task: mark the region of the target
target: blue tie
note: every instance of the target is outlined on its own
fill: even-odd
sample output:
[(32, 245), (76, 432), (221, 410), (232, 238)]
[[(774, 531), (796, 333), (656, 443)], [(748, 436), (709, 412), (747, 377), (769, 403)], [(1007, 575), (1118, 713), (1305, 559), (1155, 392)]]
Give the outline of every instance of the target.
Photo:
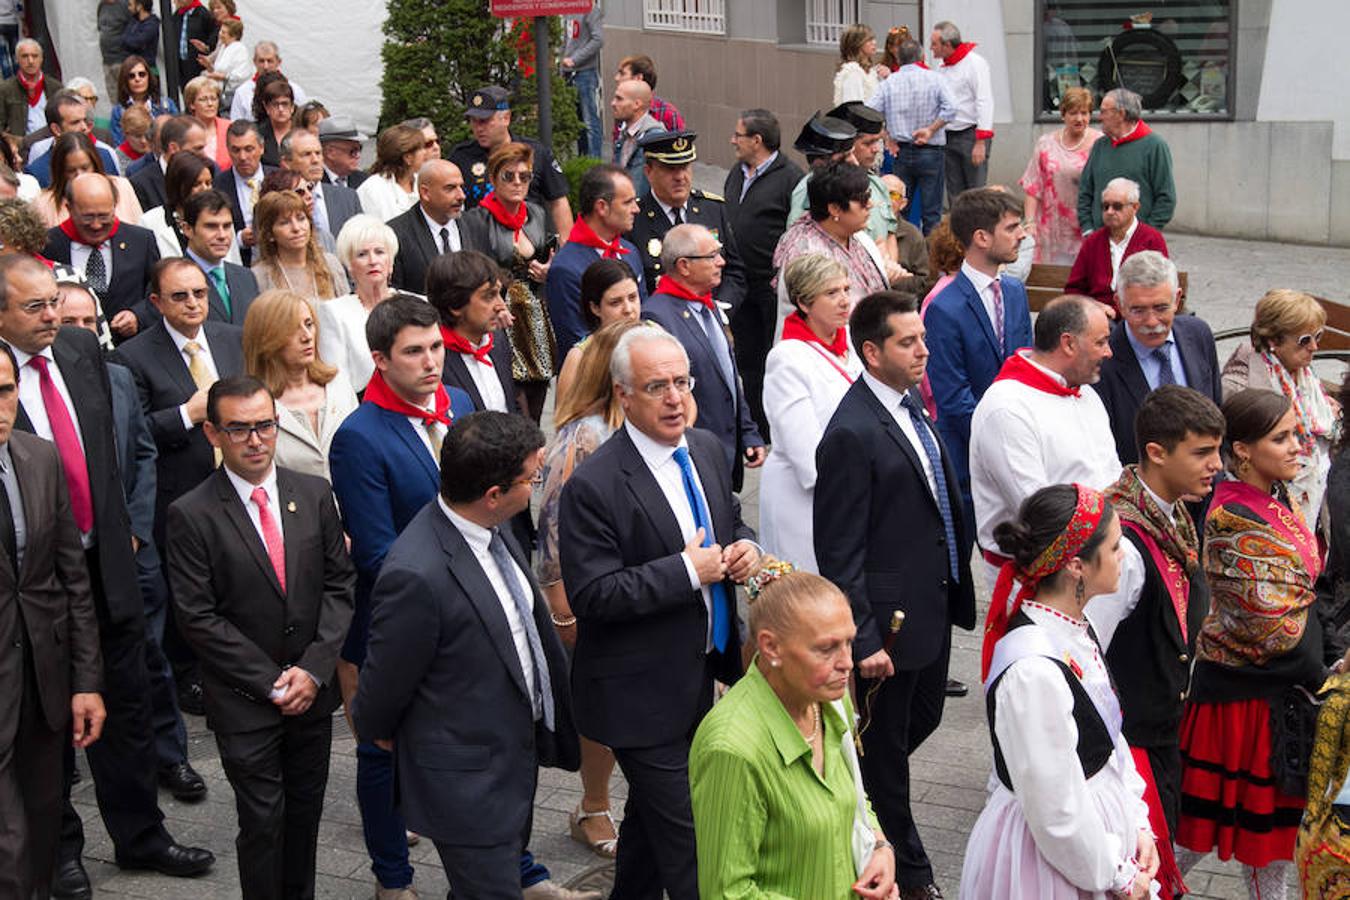
[(1157, 387), (1177, 384), (1177, 380), (1172, 366), (1170, 352), (1171, 341), (1167, 341), (1152, 352), (1159, 365), (1157, 380)]
[[(704, 531), (702, 546), (711, 546), (714, 536), (705, 502), (696, 480), (687, 447), (678, 447), (673, 454), (681, 470), (683, 485), (692, 510), (696, 529), (701, 527)], [(726, 651), (729, 633), (729, 606), (725, 585), (720, 581), (709, 586), (712, 600), (712, 634), (714, 647), (719, 651)]]
[(943, 524), (949, 560), (950, 573), (953, 581), (959, 582), (959, 574), (957, 542), (953, 516), (946, 478), (940, 452), (917, 402), (912, 394), (906, 393), (901, 403), (908, 413), (932, 468), (936, 490), (936, 498)]

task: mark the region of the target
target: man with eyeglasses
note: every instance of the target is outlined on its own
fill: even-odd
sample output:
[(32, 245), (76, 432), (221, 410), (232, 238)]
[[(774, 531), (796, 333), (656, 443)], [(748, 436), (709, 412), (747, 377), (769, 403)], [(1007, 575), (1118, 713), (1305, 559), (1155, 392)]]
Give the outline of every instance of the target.
[(1161, 252), (1146, 249), (1124, 260), (1117, 278), (1116, 300), (1121, 314), (1110, 335), (1111, 357), (1102, 364), (1100, 380), (1093, 385), (1106, 407), (1120, 460), (1126, 464), (1140, 461), (1135, 432), (1135, 417), (1143, 401), (1152, 390), (1167, 384), (1177, 384), (1195, 389), (1219, 406), (1224, 398), (1214, 335), (1205, 321), (1194, 315), (1176, 315), (1180, 297), (1177, 266)]
[(688, 756), (693, 733), (712, 704), (714, 680), (731, 685), (743, 674), (734, 588), (755, 570), (761, 558), (752, 530), (742, 521), (722, 443), (702, 428), (689, 428), (686, 398), (699, 384), (682, 341), (664, 330), (639, 327), (625, 333), (614, 348), (610, 368), (615, 395), (623, 409), (625, 423), (577, 468), (562, 490), (558, 529), (563, 580), (578, 626), (572, 681), (579, 733), (612, 749), (630, 788), (618, 844), (613, 898), (660, 897), (662, 889), (673, 900), (695, 900), (699, 896), (694, 826), (688, 780)]
[(277, 409), (265, 385), (251, 376), (224, 378), (213, 385), (206, 398), (204, 436), (222, 457), (220, 469), (169, 507), (168, 570), (180, 626), (202, 661), (208, 721), (237, 802), (239, 881), (245, 900), (313, 896), (318, 834), (331, 752), (333, 712), (341, 702), (334, 668), (352, 616), (355, 575), (331, 489), (324, 479), (276, 467)]
[(314, 225), (335, 241), (345, 221), (362, 211), (361, 202), (356, 191), (349, 187), (324, 181), (324, 157), (321, 141), (313, 132), (298, 128), (292, 130), (281, 140), (281, 168), (298, 173), (311, 184)]
[(1156, 251), (1167, 257), (1168, 251), (1166, 241), (1161, 232), (1137, 218), (1140, 205), (1139, 184), (1129, 179), (1118, 176), (1103, 189), (1101, 206), (1103, 226), (1087, 236), (1081, 245), (1065, 285), (1065, 292), (1092, 297), (1105, 305), (1109, 316), (1118, 319), (1120, 311), (1116, 299), (1118, 274), (1124, 259), (1144, 250)]
[(358, 130), (350, 116), (338, 115), (321, 120), (318, 127), (318, 136), (321, 144), (324, 170), (322, 182), (357, 189), (369, 175), (360, 168), (362, 146), (369, 138)]

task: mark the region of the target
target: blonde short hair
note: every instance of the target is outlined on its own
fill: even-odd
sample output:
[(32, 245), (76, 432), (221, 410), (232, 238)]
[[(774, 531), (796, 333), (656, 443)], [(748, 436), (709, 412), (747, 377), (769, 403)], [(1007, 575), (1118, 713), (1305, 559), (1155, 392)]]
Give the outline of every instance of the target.
[(838, 262), (822, 254), (815, 253), (802, 255), (789, 262), (785, 269), (783, 276), (788, 297), (795, 308), (803, 312), (812, 305), (817, 296), (824, 292), (830, 283), (840, 278), (847, 278), (847, 270)]
[(1253, 347), (1258, 350), (1266, 350), (1286, 336), (1312, 332), (1324, 326), (1326, 321), (1326, 312), (1314, 297), (1304, 292), (1290, 289), (1274, 289), (1267, 292), (1256, 305), (1250, 333)]
[[(262, 381), (274, 396), (280, 396), (286, 389), (287, 379), (280, 353), (295, 336), (303, 315), (308, 314), (313, 318), (314, 341), (317, 348), (319, 337), (319, 318), (311, 303), (300, 294), (285, 289), (272, 289), (259, 294), (250, 304), (243, 327), (242, 343), (246, 372)], [(326, 385), (336, 376), (337, 369), (323, 361), (317, 354), (308, 366), (307, 373), (310, 380), (320, 385)]]
[(218, 101), (221, 95), (220, 86), (212, 79), (204, 75), (199, 75), (188, 82), (184, 89), (184, 100), (185, 108), (190, 110), (198, 96), (204, 91), (210, 91), (216, 94)]
[(1061, 97), (1060, 108), (1061, 114), (1080, 111), (1086, 111), (1090, 113), (1094, 107), (1094, 97), (1089, 89), (1079, 86), (1068, 88)]
[(761, 589), (749, 607), (748, 624), (752, 642), (762, 630), (769, 630), (780, 636), (792, 633), (799, 625), (802, 612), (809, 607), (818, 606), (835, 599), (848, 605), (848, 600), (835, 584), (820, 575), (803, 571), (791, 571), (774, 578)]

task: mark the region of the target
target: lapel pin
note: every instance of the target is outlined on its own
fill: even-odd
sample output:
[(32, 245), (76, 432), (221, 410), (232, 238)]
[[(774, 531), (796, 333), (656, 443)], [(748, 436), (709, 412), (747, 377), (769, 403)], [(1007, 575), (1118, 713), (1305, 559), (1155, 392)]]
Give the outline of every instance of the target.
[(691, 316), (690, 315), (689, 311), (685, 310), (682, 310), (681, 314), (683, 318), (687, 319)]
[(128, 247), (127, 246), (125, 242), (119, 242), (118, 247), (120, 250), (124, 250)]
[(296, 513), (297, 509), (296, 505), (294, 501), (289, 501), (286, 508), (289, 513)]

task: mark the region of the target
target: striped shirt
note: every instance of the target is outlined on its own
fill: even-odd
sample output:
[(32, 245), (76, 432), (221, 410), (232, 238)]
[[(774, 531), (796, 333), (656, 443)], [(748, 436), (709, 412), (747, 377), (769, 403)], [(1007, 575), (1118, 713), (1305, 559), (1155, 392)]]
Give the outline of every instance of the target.
[[(869, 107), (882, 113), (885, 118), (887, 130), (891, 137), (902, 143), (912, 143), (914, 132), (939, 118), (950, 123), (957, 113), (945, 78), (937, 73), (915, 64), (903, 66), (884, 80), (872, 98), (866, 102)], [(946, 146), (946, 132), (939, 129), (928, 141), (928, 146)]]
[(707, 715), (694, 737), (688, 765), (696, 833), (700, 896), (722, 898), (764, 894), (815, 900), (844, 900), (855, 897), (850, 887), (856, 881), (850, 839), (856, 803), (854, 780), (841, 748), (846, 726), (829, 703), (822, 703), (824, 779), (811, 766), (811, 749), (754, 662), (747, 673)]

